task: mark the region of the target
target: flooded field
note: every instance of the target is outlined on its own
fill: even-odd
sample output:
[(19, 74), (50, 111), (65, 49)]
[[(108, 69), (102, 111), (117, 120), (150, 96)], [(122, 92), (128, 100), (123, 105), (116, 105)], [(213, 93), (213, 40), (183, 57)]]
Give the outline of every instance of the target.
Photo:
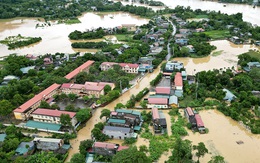
[[(232, 163), (260, 163), (260, 135), (254, 135), (249, 131), (244, 128), (237, 122), (228, 117), (225, 116), (220, 112), (216, 110), (207, 110), (201, 111), (199, 113), (204, 123), (205, 127), (209, 129), (209, 133), (205, 134), (193, 133), (189, 130), (189, 135), (184, 138), (191, 140), (193, 145), (197, 144), (200, 142), (204, 142), (209, 151), (209, 154), (207, 154), (202, 158), (200, 160), (202, 163), (207, 162), (211, 159), (211, 156), (220, 155), (224, 157), (227, 162)], [(237, 144), (237, 141), (242, 141), (244, 144)], [(198, 160), (195, 156), (193, 160)]]
[[(6, 45), (0, 44), (0, 56), (6, 56), (12, 53), (15, 53), (23, 55), (30, 54), (40, 55), (48, 53), (52, 53), (61, 52), (65, 53), (84, 52), (96, 52), (96, 49), (73, 49), (71, 46), (71, 42), (68, 37), (69, 33), (75, 30), (84, 31), (90, 29), (101, 27), (105, 27), (104, 28), (120, 26), (123, 24), (132, 24), (141, 25), (147, 23), (148, 19), (143, 18), (127, 13), (120, 12), (102, 13), (103, 14), (98, 13), (86, 13), (82, 15), (79, 19), (82, 23), (69, 25), (63, 24), (58, 24), (55, 22), (51, 22), (51, 26), (45, 25), (47, 26), (36, 28), (37, 23), (42, 24), (43, 22), (36, 18), (21, 18), (9, 19), (0, 21), (0, 40), (1, 40), (9, 36), (12, 36), (20, 34), (23, 36), (42, 37), (42, 41), (38, 43), (22, 48), (12, 50), (8, 50), (8, 48)], [(106, 39), (116, 42), (116, 37), (112, 36), (107, 36)]]
[[(259, 50), (259, 48), (254, 45), (237, 45), (230, 42), (226, 40), (219, 40), (217, 41), (211, 41), (210, 44), (215, 46), (218, 48), (214, 51), (213, 51), (212, 55), (206, 57), (200, 58), (192, 58), (188, 57), (182, 58), (175, 58), (172, 60), (176, 60), (184, 63), (187, 73), (191, 75), (196, 73), (197, 72), (210, 70), (217, 69), (225, 69), (234, 67), (235, 70), (237, 67), (238, 55), (247, 52), (251, 49), (252, 50)], [(214, 52), (219, 52), (219, 55), (214, 55), (213, 56)]]

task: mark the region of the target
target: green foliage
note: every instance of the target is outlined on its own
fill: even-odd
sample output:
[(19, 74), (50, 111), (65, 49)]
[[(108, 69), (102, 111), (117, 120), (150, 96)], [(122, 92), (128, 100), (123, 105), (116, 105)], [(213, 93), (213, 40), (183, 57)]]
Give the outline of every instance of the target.
[(76, 113), (76, 117), (78, 121), (83, 122), (87, 121), (92, 115), (91, 113), (91, 109), (89, 108), (85, 108), (87, 109), (81, 109)]
[(67, 111), (77, 112), (79, 109), (74, 106), (76, 105), (70, 104), (66, 106), (65, 109)]
[(149, 89), (147, 88), (145, 88), (137, 94), (135, 98), (135, 100), (139, 102), (149, 91)]
[(73, 101), (78, 97), (76, 96), (78, 95), (72, 93), (68, 94), (68, 98), (72, 101)]
[(81, 153), (75, 153), (77, 154), (73, 154), (72, 159), (71, 157), (70, 163), (81, 163), (85, 162), (85, 155), (79, 154)]
[(208, 150), (203, 142), (199, 142), (201, 143), (198, 143), (198, 145), (194, 145), (193, 148), (193, 150), (197, 150), (197, 152), (195, 153), (198, 158), (198, 162), (199, 162), (199, 158), (202, 157), (207, 153), (208, 153)]
[(171, 128), (172, 130), (172, 134), (176, 136), (184, 136), (188, 135), (188, 134), (185, 128), (184, 129), (185, 124), (185, 120), (180, 116), (178, 116), (178, 118), (176, 122), (175, 123), (173, 117), (172, 120), (172, 124)]
[(107, 109), (103, 109), (101, 112), (100, 119), (103, 119), (101, 118), (105, 116), (107, 120), (110, 116), (111, 111)]
[(68, 37), (73, 40), (86, 39), (94, 39), (101, 38), (106, 35), (105, 34), (105, 33), (103, 29), (101, 28), (99, 28), (95, 30), (95, 32), (92, 31), (82, 32), (75, 30), (75, 31), (70, 33)]
[(94, 49), (98, 49), (103, 48), (108, 46), (108, 43), (104, 42), (75, 42), (70, 45), (74, 48), (85, 48)]
[(100, 122), (97, 124), (96, 123), (94, 127), (91, 131), (92, 137), (94, 137), (96, 141), (103, 141), (101, 142), (108, 140), (109, 137), (107, 135), (103, 134), (102, 129), (103, 131), (104, 125), (104, 124)]
[(124, 144), (125, 145), (129, 145), (133, 144), (138, 140), (135, 138), (128, 138), (124, 139), (123, 145)]
[(116, 153), (116, 156), (115, 154), (112, 160), (112, 163), (122, 163), (122, 162), (126, 163), (130, 163), (134, 162), (139, 163), (151, 163), (152, 161), (146, 156), (144, 152), (138, 151), (139, 150), (135, 147), (131, 147), (129, 148)]
[(43, 108), (50, 109), (52, 107), (49, 105), (50, 104), (45, 101), (41, 101), (39, 108)]
[(52, 152), (40, 152), (33, 155), (31, 155), (27, 158), (26, 162), (31, 163), (61, 163), (61, 161), (57, 159), (54, 153)]
[(87, 150), (92, 147), (93, 143), (94, 143), (93, 140), (88, 139), (88, 140), (81, 141), (80, 144), (79, 148), (80, 154), (84, 155), (84, 157), (87, 153)]
[(133, 108), (135, 105), (136, 99), (134, 95), (133, 94), (127, 102), (125, 106), (128, 108)]
[(151, 86), (155, 86), (159, 83), (162, 78), (163, 74), (162, 76), (162, 73), (159, 73), (154, 80), (153, 79), (150, 83)]
[(60, 117), (60, 123), (64, 126), (71, 126), (72, 124), (71, 123), (71, 119), (69, 114), (61, 114)]
[(225, 158), (219, 155), (215, 156), (214, 155), (208, 163), (225, 163), (227, 162), (223, 159)]

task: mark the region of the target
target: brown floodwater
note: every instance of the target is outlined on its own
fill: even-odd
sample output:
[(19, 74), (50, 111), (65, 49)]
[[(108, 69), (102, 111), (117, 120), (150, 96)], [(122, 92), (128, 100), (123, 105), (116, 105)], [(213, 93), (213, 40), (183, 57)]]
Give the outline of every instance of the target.
[[(246, 129), (237, 122), (228, 117), (225, 116), (220, 112), (216, 110), (205, 110), (199, 112), (200, 116), (201, 116), (204, 123), (205, 127), (209, 129), (209, 134), (204, 134), (194, 133), (189, 130), (189, 135), (184, 138), (191, 140), (193, 145), (197, 145), (199, 142), (203, 142), (206, 146), (209, 151), (209, 154), (207, 154), (202, 158), (200, 160), (201, 163), (208, 162), (212, 156), (219, 155), (223, 156), (227, 162), (232, 163), (260, 163), (260, 135), (255, 135)], [(237, 141), (243, 141), (243, 144), (237, 144)], [(198, 160), (197, 159), (194, 155), (194, 160)]]
[[(16, 35), (20, 34), (23, 36), (42, 37), (42, 41), (27, 47), (12, 50), (8, 50), (8, 48), (6, 45), (0, 44), (0, 56), (6, 56), (10, 54), (15, 53), (22, 55), (31, 54), (40, 55), (48, 53), (52, 53), (61, 52), (65, 53), (84, 52), (97, 52), (93, 50), (83, 49), (73, 49), (71, 46), (71, 42), (68, 37), (69, 33), (75, 30), (84, 31), (95, 28), (102, 27), (106, 28), (111, 27), (121, 26), (123, 24), (133, 24), (140, 25), (148, 23), (148, 19), (143, 18), (127, 13), (119, 12), (101, 13), (85, 13), (78, 18), (82, 23), (69, 25), (63, 24), (59, 24), (55, 21), (51, 22), (51, 26), (47, 26), (35, 28), (37, 23), (42, 24), (43, 22), (36, 18), (19, 18), (3, 20), (0, 21), (0, 41), (7, 37)], [(106, 38), (112, 42), (118, 42), (114, 36), (107, 36)]]
[[(182, 58), (181, 57), (172, 59), (178, 61), (183, 62), (187, 72), (187, 74), (194, 74), (197, 72), (210, 70), (217, 69), (225, 69), (234, 67), (236, 69), (237, 67), (238, 55), (247, 52), (251, 49), (252, 50), (259, 50), (259, 48), (254, 45), (237, 45), (230, 42), (226, 40), (220, 40), (216, 41), (211, 41), (210, 44), (215, 46), (218, 48), (211, 53), (213, 54), (206, 57), (198, 58), (192, 58), (188, 57)], [(214, 52), (218, 52), (221, 54), (217, 55), (214, 55)]]

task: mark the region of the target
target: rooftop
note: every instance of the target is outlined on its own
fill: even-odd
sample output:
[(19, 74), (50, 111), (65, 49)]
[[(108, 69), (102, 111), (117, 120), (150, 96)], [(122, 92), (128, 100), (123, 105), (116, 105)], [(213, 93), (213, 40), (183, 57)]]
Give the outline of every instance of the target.
[(110, 119), (106, 122), (109, 123), (116, 123), (125, 124), (126, 122), (126, 120), (116, 119)]
[(55, 124), (51, 123), (41, 122), (29, 120), (29, 122), (28, 120), (25, 126), (28, 127), (40, 129), (50, 130), (55, 131), (59, 131), (59, 130), (61, 126), (60, 124)]
[(183, 86), (182, 76), (180, 72), (177, 72), (175, 76), (174, 82), (175, 84), (175, 86)]
[(193, 112), (192, 108), (188, 107), (185, 109), (189, 116), (194, 116), (194, 112)]
[(174, 95), (173, 95), (171, 96), (170, 96), (169, 100), (169, 104), (178, 104), (178, 97)]
[(169, 95), (171, 91), (170, 87), (157, 87), (155, 88), (156, 94), (165, 94)]
[(104, 148), (113, 149), (117, 148), (117, 145), (112, 143), (98, 142), (94, 142), (93, 147)]
[(204, 127), (204, 124), (199, 114), (195, 114), (195, 119), (198, 127)]
[(76, 114), (75, 112), (71, 112), (58, 110), (55, 110), (40, 108), (36, 109), (32, 114), (45, 115), (55, 117), (60, 117), (62, 113), (63, 114), (67, 114), (71, 117), (69, 118), (73, 118)]
[(168, 103), (168, 99), (166, 98), (150, 98), (152, 97), (148, 98), (148, 103), (151, 104), (158, 104), (167, 105)]
[(125, 133), (130, 133), (131, 129), (129, 128), (120, 127), (110, 126), (105, 126), (103, 130), (103, 131), (107, 131), (105, 130), (110, 131), (117, 131)]
[(36, 137), (36, 139), (35, 137), (33, 141), (37, 141), (36, 142), (38, 141), (39, 142), (48, 142), (59, 143), (63, 140), (62, 139), (48, 138), (42, 138)]
[(8, 135), (5, 134), (0, 134), (0, 142), (3, 142), (4, 141), (6, 136)]
[(138, 64), (124, 63), (119, 63), (120, 66), (123, 67), (137, 68), (140, 66)]
[(152, 116), (154, 120), (157, 119), (161, 118), (159, 117), (159, 113), (157, 108), (152, 108)]
[(64, 77), (69, 80), (76, 76), (76, 75), (85, 69), (91, 66), (95, 61), (90, 60), (86, 62), (71, 72)]

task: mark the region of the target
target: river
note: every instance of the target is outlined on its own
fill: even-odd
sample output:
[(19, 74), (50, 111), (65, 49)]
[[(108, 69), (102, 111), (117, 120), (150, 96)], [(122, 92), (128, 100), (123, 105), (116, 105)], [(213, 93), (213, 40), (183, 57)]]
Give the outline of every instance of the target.
[[(23, 36), (42, 37), (42, 41), (38, 43), (25, 47), (13, 50), (8, 50), (8, 47), (6, 45), (0, 44), (0, 57), (15, 53), (22, 55), (30, 54), (41, 55), (48, 53), (53, 53), (60, 52), (64, 53), (85, 52), (95, 52), (98, 50), (92, 49), (73, 49), (71, 46), (71, 42), (68, 37), (69, 33), (75, 30), (84, 31), (95, 28), (102, 27), (106, 28), (111, 27), (121, 26), (123, 24), (133, 24), (140, 25), (148, 23), (148, 19), (143, 18), (127, 13), (119, 12), (97, 13), (85, 13), (78, 18), (82, 23), (69, 25), (63, 24), (57, 24), (57, 22), (51, 22), (51, 26), (40, 27), (36, 28), (36, 23), (43, 24), (43, 22), (36, 18), (18, 18), (2, 20), (0, 22), (0, 41), (9, 36), (14, 36), (20, 34)], [(114, 37), (111, 41), (115, 41)]]

